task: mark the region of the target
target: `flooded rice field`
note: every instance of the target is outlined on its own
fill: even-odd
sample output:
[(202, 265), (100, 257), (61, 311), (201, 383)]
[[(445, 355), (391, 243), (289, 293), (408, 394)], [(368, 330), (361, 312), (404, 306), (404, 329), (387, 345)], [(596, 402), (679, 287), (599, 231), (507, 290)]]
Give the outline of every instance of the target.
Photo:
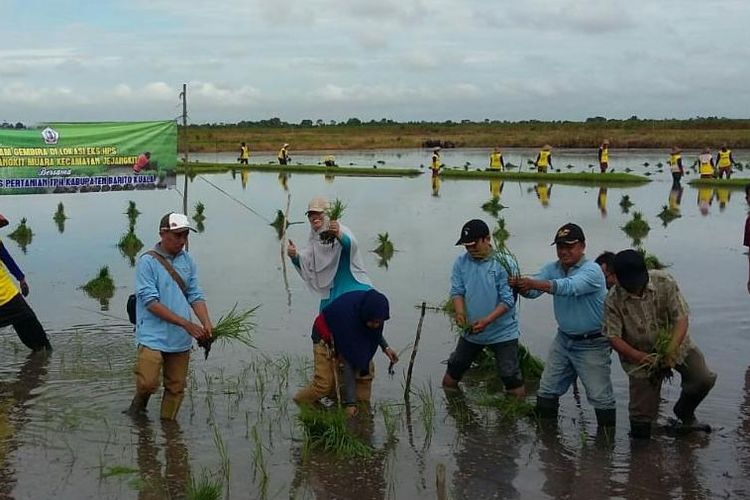
[[(133, 394), (134, 339), (124, 308), (134, 282), (132, 262), (117, 246), (129, 227), (125, 212), (131, 199), (140, 211), (134, 230), (147, 249), (157, 241), (157, 221), (166, 211), (182, 209), (181, 192), (120, 192), (74, 195), (3, 196), (0, 210), (12, 223), (0, 236), (27, 276), (31, 289), (29, 301), (49, 333), (55, 351), (47, 358), (30, 356), (11, 328), (0, 329), (0, 498), (184, 498), (193, 493), (190, 484), (209, 477), (219, 482), (226, 498), (437, 498), (441, 473), (449, 498), (733, 498), (750, 496), (750, 324), (746, 321), (748, 263), (741, 235), (747, 211), (743, 191), (684, 188), (675, 192), (667, 167), (655, 172), (668, 156), (664, 151), (610, 151), (611, 168), (653, 172), (651, 184), (630, 188), (602, 188), (495, 181), (447, 180), (434, 187), (428, 174), (414, 179), (359, 178), (236, 172), (198, 175), (189, 182), (190, 214), (198, 201), (205, 205), (204, 229), (189, 240), (214, 321), (234, 305), (260, 306), (256, 317), (255, 348), (216, 346), (207, 360), (194, 349), (185, 401), (176, 422), (162, 423), (158, 417), (158, 398), (151, 403), (149, 419), (136, 421), (122, 414)], [(716, 430), (677, 438), (658, 431), (650, 443), (633, 442), (628, 438), (627, 379), (617, 359), (612, 362), (619, 423), (615, 435), (601, 440), (592, 408), (569, 393), (562, 399), (560, 425), (548, 428), (529, 418), (505, 418), (487, 402), (485, 382), (467, 379), (463, 394), (445, 394), (439, 384), (457, 337), (443, 312), (427, 311), (415, 365), (410, 405), (403, 404), (405, 375), (422, 303), (438, 307), (447, 298), (452, 261), (463, 249), (454, 245), (464, 221), (482, 217), (492, 228), (497, 220), (480, 207), (498, 192), (509, 241), (524, 273), (532, 273), (555, 256), (552, 233), (567, 221), (577, 222), (586, 232), (588, 257), (633, 245), (621, 228), (639, 210), (651, 227), (641, 245), (669, 266), (690, 306), (690, 332), (719, 380), (697, 413)], [(375, 249), (379, 233), (388, 232), (396, 251), (386, 266), (373, 252), (365, 252), (365, 264), (376, 287), (388, 296), (392, 310), (384, 335), (402, 359), (388, 376), (386, 356), (377, 353), (372, 415), (359, 417), (354, 429), (374, 450), (367, 458), (342, 459), (304, 447), (304, 437), (291, 396), (312, 374), (310, 328), (319, 304), (290, 266), (285, 280), (277, 234), (269, 224), (290, 196), (290, 219), (303, 222), (308, 199), (318, 195), (342, 199), (347, 205), (342, 222), (352, 229), (363, 249)], [(544, 359), (556, 329), (550, 298), (520, 302), (521, 341)], [(339, 165), (428, 166), (428, 150), (337, 153)], [(116, 286), (113, 298), (103, 301), (90, 298), (80, 288), (106, 264)], [(443, 150), (443, 162), (455, 166), (485, 167), (487, 150)], [(557, 167), (572, 164), (582, 171), (595, 162), (595, 151), (563, 151), (553, 157)], [(34, 238), (23, 250), (6, 235), (25, 216)], [(680, 391), (678, 378), (664, 387), (660, 422), (665, 422)], [(300, 245), (308, 239), (307, 223), (289, 226), (289, 237)], [(536, 151), (506, 151), (506, 161), (523, 165)], [(234, 161), (234, 154), (191, 155), (191, 161)], [(316, 163), (324, 153), (291, 153), (295, 162)], [(61, 201), (68, 217), (60, 227), (52, 218)], [(665, 205), (680, 212), (668, 222), (657, 217)], [(750, 161), (750, 152), (734, 151), (737, 161)], [(626, 194), (633, 204), (628, 213), (619, 205)], [(688, 151), (682, 154), (686, 167), (693, 162)], [(252, 162), (273, 160), (260, 154)]]

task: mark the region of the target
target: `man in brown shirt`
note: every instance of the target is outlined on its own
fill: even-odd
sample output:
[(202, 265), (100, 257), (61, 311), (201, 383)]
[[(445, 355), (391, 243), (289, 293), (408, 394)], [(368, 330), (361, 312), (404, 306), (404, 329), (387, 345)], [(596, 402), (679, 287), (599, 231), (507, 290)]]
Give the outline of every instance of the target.
[[(605, 301), (603, 333), (609, 338), (613, 348), (619, 354), (623, 368), (629, 376), (629, 406), (631, 437), (649, 439), (651, 434), (651, 426), (658, 414), (662, 380), (673, 368), (681, 374), (681, 394), (673, 410), (679, 421), (680, 429), (709, 428), (695, 419), (694, 411), (715, 384), (716, 375), (707, 368), (703, 355), (693, 342), (688, 333), (688, 307), (673, 277), (666, 272), (654, 270), (648, 272), (643, 256), (634, 250), (624, 250), (615, 255), (614, 270), (618, 283), (612, 288)], [(659, 333), (666, 331), (669, 339), (664, 360), (654, 369), (649, 369), (649, 361), (653, 359)]]

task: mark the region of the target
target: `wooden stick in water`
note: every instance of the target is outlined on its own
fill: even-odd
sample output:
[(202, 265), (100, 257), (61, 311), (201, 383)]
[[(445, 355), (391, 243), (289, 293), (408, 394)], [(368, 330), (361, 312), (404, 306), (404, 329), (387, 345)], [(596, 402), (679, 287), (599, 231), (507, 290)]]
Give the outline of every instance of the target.
[(410, 388), (413, 368), (418, 348), (424, 318), (426, 309), (426, 302), (423, 301), (421, 305), (421, 312), (416, 333), (416, 336), (410, 359), (405, 386), (404, 399), (408, 402), (410, 394)]

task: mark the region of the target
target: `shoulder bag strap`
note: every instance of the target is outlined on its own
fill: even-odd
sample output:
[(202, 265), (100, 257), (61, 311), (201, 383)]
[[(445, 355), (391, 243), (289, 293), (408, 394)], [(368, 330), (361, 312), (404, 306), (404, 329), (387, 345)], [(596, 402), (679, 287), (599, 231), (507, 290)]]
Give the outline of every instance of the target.
[(187, 296), (186, 285), (184, 281), (180, 275), (176, 271), (169, 261), (157, 252), (153, 250), (146, 251), (146, 253), (157, 259), (164, 267), (178, 285), (183, 293), (183, 294)]

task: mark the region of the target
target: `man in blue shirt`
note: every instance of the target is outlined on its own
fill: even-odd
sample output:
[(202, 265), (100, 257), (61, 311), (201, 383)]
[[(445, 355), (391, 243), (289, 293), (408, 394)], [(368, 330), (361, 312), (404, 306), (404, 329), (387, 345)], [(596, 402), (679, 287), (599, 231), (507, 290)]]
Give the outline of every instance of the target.
[(515, 299), (508, 282), (508, 273), (494, 253), (488, 226), (480, 219), (473, 219), (464, 224), (457, 245), (463, 245), (467, 251), (455, 260), (451, 276), (450, 294), (455, 310), (455, 320), (462, 332), (455, 351), (450, 355), (442, 384), (446, 388), (457, 388), (460, 380), (475, 359), (486, 346), (494, 353), (497, 370), (508, 393), (519, 399), (525, 398), (525, 390), (518, 357), (519, 328), (515, 313)]
[[(127, 413), (134, 415), (144, 413), (149, 399), (158, 389), (160, 373), (163, 369), (164, 383), (164, 393), (161, 404), (161, 419), (168, 420), (175, 419), (184, 395), (192, 339), (201, 340), (211, 338), (213, 328), (203, 293), (198, 281), (197, 267), (192, 258), (184, 249), (190, 231), (195, 231), (184, 214), (168, 213), (161, 219), (159, 228), (160, 240), (152, 250), (169, 263), (185, 285), (185, 292), (158, 258), (148, 252), (140, 256), (136, 268), (136, 341), (138, 348), (135, 370), (136, 380), (136, 393)], [(201, 323), (194, 323), (191, 319), (191, 309)]]
[(558, 260), (547, 264), (533, 277), (512, 277), (509, 283), (525, 297), (535, 298), (544, 293), (553, 294), (554, 314), (559, 327), (550, 351), (537, 394), (537, 413), (540, 417), (557, 418), (559, 404), (558, 397), (566, 393), (577, 376), (582, 381), (588, 400), (595, 410), (599, 427), (613, 427), (615, 423), (615, 403), (610, 376), (611, 358), (611, 347), (608, 340), (602, 333), (603, 306), (607, 291), (604, 274), (597, 264), (585, 258), (585, 235), (577, 224), (567, 223), (558, 230), (554, 239)]

